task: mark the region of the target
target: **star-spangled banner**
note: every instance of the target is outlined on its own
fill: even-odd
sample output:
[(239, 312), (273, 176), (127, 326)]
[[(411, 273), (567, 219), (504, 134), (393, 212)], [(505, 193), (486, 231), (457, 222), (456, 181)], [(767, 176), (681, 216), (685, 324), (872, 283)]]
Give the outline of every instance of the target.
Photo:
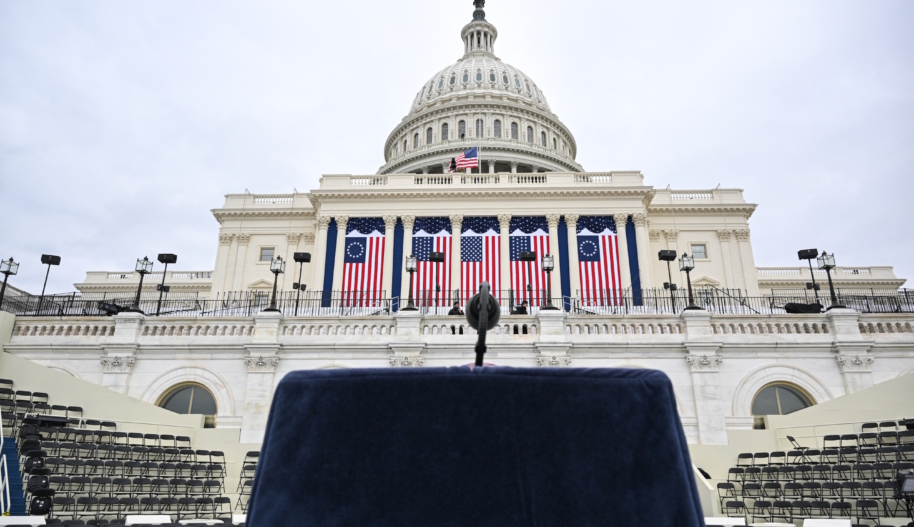
[(500, 226), (496, 217), (469, 217), (463, 219), (461, 231), (461, 304), (465, 305), (468, 300), (479, 291), (479, 285), (484, 281), (488, 281), (490, 285), (490, 290), (494, 296), (499, 297), (501, 292), (500, 273)]
[(621, 274), (618, 247), (618, 237), (614, 219), (610, 216), (590, 216), (579, 218), (577, 225), (577, 244), (581, 289), (579, 293), (583, 306), (599, 306), (618, 305), (622, 299)]
[[(515, 302), (519, 303), (523, 300), (528, 300), (531, 307), (540, 305), (544, 303), (547, 275), (542, 269), (542, 257), (546, 254), (550, 254), (548, 225), (545, 217), (513, 217), (510, 222), (509, 237), (511, 272), (511, 287), (514, 291)], [(520, 261), (520, 252), (531, 252), (536, 252), (536, 261), (528, 263)], [(527, 286), (529, 282), (533, 291), (528, 291)]]
[[(448, 304), (450, 300), (452, 239), (450, 219), (445, 217), (421, 217), (416, 219), (413, 230), (412, 253), (417, 258), (417, 267), (414, 278), (413, 287), (413, 293), (415, 301), (420, 306), (434, 308), (441, 310), (450, 309)], [(430, 261), (430, 252), (445, 252), (445, 263), (434, 263)], [(440, 292), (436, 292), (436, 283), (440, 288)]]
[(342, 299), (344, 306), (374, 307), (379, 306), (383, 299), (384, 294), (382, 290), (384, 252), (385, 248), (385, 226), (382, 218), (351, 218), (347, 224), (345, 243), (343, 272)]

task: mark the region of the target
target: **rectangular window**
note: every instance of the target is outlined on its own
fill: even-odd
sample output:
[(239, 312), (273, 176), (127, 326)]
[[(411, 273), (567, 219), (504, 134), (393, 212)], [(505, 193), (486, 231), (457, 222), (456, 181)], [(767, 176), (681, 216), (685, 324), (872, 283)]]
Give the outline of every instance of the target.
[(260, 262), (270, 262), (274, 257), (275, 252), (275, 248), (262, 248), (260, 252)]
[(698, 259), (708, 259), (706, 245), (702, 244), (691, 244), (691, 250), (693, 258)]
[(496, 138), (500, 138), (502, 137), (501, 126), (501, 121), (497, 119), (494, 123), (494, 137)]

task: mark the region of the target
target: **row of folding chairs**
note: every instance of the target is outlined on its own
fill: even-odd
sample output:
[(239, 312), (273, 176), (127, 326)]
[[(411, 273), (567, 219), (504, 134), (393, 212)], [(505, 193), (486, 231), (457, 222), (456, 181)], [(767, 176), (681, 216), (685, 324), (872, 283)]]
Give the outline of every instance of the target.
[[(80, 519), (69, 519), (53, 518), (45, 517), (46, 525), (52, 525), (64, 527), (73, 527), (96, 526), (104, 527), (109, 526), (115, 527), (125, 525), (127, 518), (123, 517), (110, 519), (104, 518)], [(133, 523), (133, 527), (169, 527), (204, 526), (209, 524), (201, 519), (200, 523), (191, 520), (185, 520), (185, 523), (168, 523), (164, 524), (158, 523), (153, 524)], [(229, 517), (224, 517), (220, 525), (224, 527), (244, 527), (244, 524), (233, 524)], [(216, 516), (216, 520), (222, 517), (221, 514)], [(29, 527), (27, 526), (18, 526), (21, 527)]]
[(719, 499), (721, 503), (727, 499), (756, 499), (779, 500), (800, 499), (844, 501), (867, 498), (874, 498), (882, 500), (893, 498), (895, 489), (893, 480), (883, 482), (822, 482), (788, 483), (783, 486), (779, 483), (747, 484), (738, 489), (731, 483), (718, 483), (717, 488)]
[(796, 523), (794, 520), (812, 518), (856, 518), (856, 524), (868, 520), (878, 524), (880, 518), (886, 516), (881, 503), (876, 500), (862, 500), (839, 502), (813, 501), (757, 501), (750, 510), (743, 501), (726, 501), (722, 511), (726, 516), (760, 519), (773, 523), (777, 520), (783, 520), (789, 523)]
[(25, 390), (14, 390), (4, 385), (0, 385), (0, 400), (9, 400), (36, 403), (48, 403), (49, 399), (49, 394), (42, 392), (33, 392)]
[(756, 467), (761, 468), (775, 466), (783, 466), (805, 464), (815, 464), (821, 462), (830, 462), (835, 463), (850, 460), (864, 459), (873, 461), (906, 460), (898, 457), (907, 457), (914, 461), (914, 442), (895, 445), (829, 448), (823, 449), (809, 449), (799, 450), (751, 453), (742, 453), (738, 454), (736, 466), (743, 468)]
[(871, 463), (802, 465), (779, 467), (751, 467), (745, 468), (735, 467), (728, 469), (727, 481), (739, 483), (773, 481), (790, 482), (816, 480), (831, 481), (870, 481), (894, 479), (900, 471), (914, 469), (914, 462), (909, 461), (891, 463), (887, 462)]
[(183, 449), (155, 447), (112, 445), (98, 445), (90, 443), (77, 443), (69, 442), (61, 443), (50, 441), (25, 440), (20, 444), (21, 455), (26, 456), (30, 451), (41, 450), (46, 452), (48, 456), (70, 459), (93, 459), (106, 460), (199, 463), (214, 463), (226, 465), (224, 452), (218, 451)]
[[(170, 434), (161, 434), (118, 431), (114, 430), (66, 427), (40, 427), (41, 438), (48, 441), (87, 443), (151, 447), (169, 447), (179, 449), (191, 449), (191, 439), (187, 436), (177, 436)], [(115, 422), (100, 422), (98, 423), (108, 423), (104, 426), (116, 426)]]
[(207, 480), (176, 478), (167, 479), (163, 478), (127, 478), (50, 476), (49, 485), (58, 495), (75, 496), (81, 495), (99, 497), (137, 497), (143, 495), (162, 495), (173, 497), (211, 496), (221, 494), (224, 490), (223, 481), (211, 479)]
[(145, 497), (141, 498), (129, 497), (124, 498), (108, 497), (82, 497), (76, 498), (54, 496), (50, 516), (56, 518), (89, 518), (99, 519), (103, 518), (116, 519), (131, 515), (153, 514), (160, 515), (176, 515), (178, 521), (188, 518), (215, 518), (230, 514), (231, 500), (227, 497), (196, 497), (173, 498)]

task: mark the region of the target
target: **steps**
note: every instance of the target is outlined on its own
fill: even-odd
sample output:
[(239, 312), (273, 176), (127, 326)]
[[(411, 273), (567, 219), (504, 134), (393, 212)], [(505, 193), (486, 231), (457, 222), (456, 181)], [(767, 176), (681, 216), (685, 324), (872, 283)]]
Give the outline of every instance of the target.
[(10, 515), (15, 516), (26, 516), (26, 504), (23, 492), (22, 478), (18, 461), (17, 446), (16, 440), (8, 437), (4, 439), (2, 451), (0, 454), (6, 456), (9, 480), (11, 505)]

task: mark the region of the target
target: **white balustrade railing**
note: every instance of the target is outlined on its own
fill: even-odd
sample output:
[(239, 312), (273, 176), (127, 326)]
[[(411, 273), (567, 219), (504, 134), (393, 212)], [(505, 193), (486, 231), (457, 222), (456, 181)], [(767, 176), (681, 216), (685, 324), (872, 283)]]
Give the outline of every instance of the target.
[[(165, 279), (178, 280), (207, 280), (212, 279), (213, 271), (169, 271)], [(139, 274), (134, 272), (109, 272), (106, 276), (107, 280), (112, 281), (130, 280), (139, 281)], [(145, 281), (157, 281), (161, 280), (163, 273), (162, 271), (156, 271), (146, 275)]]
[(709, 201), (713, 199), (713, 192), (709, 191), (671, 191), (671, 200), (700, 200)]
[(292, 195), (282, 194), (284, 195), (254, 195), (253, 200), (254, 204), (292, 204), (294, 200), (294, 196)]
[(388, 184), (388, 180), (387, 176), (352, 176), (350, 179), (350, 186), (379, 186)]
[(574, 183), (606, 183), (610, 184), (613, 183), (613, 176), (610, 174), (574, 174)]

